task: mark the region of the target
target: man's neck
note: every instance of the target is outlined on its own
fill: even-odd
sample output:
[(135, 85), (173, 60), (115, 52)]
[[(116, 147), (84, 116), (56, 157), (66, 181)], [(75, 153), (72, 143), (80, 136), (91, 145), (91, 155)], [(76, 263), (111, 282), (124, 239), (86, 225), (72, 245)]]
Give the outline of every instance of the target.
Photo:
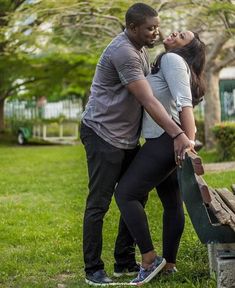
[(124, 31), (125, 34), (133, 45), (137, 50), (140, 50), (144, 47), (139, 45), (131, 34), (130, 31), (129, 32), (126, 28)]

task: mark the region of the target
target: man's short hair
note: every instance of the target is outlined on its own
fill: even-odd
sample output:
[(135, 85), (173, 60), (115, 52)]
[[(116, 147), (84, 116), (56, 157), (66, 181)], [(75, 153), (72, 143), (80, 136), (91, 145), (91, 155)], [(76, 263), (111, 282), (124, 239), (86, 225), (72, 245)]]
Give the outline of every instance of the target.
[(157, 17), (158, 15), (157, 11), (150, 6), (146, 4), (142, 3), (135, 3), (134, 5), (130, 6), (126, 13), (125, 18), (127, 28), (132, 22), (135, 26), (139, 26), (146, 22), (146, 18), (151, 17)]

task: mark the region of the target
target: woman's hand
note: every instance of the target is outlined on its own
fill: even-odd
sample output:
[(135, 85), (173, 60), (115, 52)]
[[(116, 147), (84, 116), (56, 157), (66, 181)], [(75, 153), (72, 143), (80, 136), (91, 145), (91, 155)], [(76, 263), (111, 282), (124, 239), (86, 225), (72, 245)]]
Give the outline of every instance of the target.
[(185, 154), (187, 151), (191, 151), (194, 153), (196, 153), (195, 149), (194, 151), (194, 146), (191, 140), (189, 140), (187, 136), (183, 133), (174, 139), (174, 142), (175, 160), (177, 166), (181, 167), (183, 162), (185, 158)]

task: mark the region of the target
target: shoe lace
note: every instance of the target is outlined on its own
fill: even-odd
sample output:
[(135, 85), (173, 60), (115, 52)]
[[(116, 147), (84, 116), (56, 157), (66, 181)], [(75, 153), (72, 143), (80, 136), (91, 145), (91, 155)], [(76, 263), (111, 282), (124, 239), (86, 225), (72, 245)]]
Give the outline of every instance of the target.
[(140, 270), (137, 277), (139, 281), (140, 280), (144, 280), (146, 278), (146, 274), (149, 275), (147, 274), (151, 273), (151, 271), (154, 265), (152, 265), (147, 269), (146, 269), (140, 266)]

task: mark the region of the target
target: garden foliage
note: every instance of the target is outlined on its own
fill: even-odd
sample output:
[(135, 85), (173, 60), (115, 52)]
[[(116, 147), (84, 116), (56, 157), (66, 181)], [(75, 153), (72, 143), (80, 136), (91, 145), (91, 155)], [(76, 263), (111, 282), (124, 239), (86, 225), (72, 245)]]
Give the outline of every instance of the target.
[(220, 161), (234, 160), (235, 158), (235, 123), (233, 122), (222, 122), (216, 125), (215, 125), (213, 129), (212, 130), (215, 136), (217, 143), (218, 156)]

